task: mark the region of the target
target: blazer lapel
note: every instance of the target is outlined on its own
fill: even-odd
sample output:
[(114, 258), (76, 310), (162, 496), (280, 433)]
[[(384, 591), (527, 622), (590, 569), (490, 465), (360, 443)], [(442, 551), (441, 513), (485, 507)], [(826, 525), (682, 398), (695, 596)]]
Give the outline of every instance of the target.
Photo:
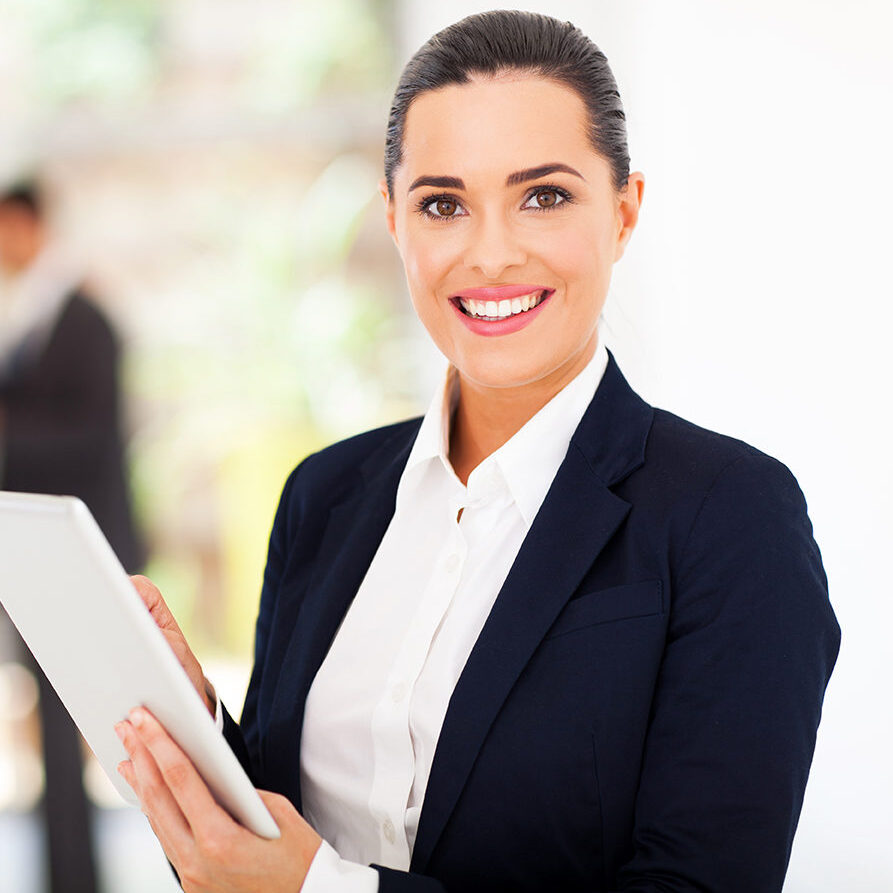
[[(271, 711), (270, 733), (266, 740), (272, 744), (264, 750), (265, 775), (276, 779), (300, 812), (301, 807), (299, 754), (305, 701), (313, 680), (330, 646), (339, 625), (356, 593), (382, 539), (395, 509), (397, 486), (419, 426), (414, 425), (396, 449), (392, 439), (368, 458), (361, 468), (362, 478), (343, 500), (332, 508), (314, 564), (315, 569), (296, 620), (280, 671)], [(282, 747), (282, 741), (295, 741), (295, 747)]]
[(643, 463), (645, 443), (654, 411), (630, 389), (610, 353), (609, 363), (596, 394), (574, 434), (566, 456), (507, 577), (453, 692), (438, 742), (426, 792), (410, 869), (423, 872), (466, 782), (480, 747), (508, 694), (562, 608), (629, 511), (630, 505), (610, 491), (610, 487)]

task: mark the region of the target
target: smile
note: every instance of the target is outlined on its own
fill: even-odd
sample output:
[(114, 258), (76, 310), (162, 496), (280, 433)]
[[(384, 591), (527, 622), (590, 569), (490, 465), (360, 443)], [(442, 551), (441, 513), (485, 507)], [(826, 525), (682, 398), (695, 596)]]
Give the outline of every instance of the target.
[(467, 315), (476, 318), (496, 321), (527, 312), (537, 306), (547, 296), (547, 291), (543, 290), (508, 299), (483, 301), (459, 296), (458, 300), (461, 308)]
[(449, 302), (457, 316), (468, 330), (476, 335), (491, 336), (503, 336), (513, 334), (528, 326), (549, 306), (554, 290), (533, 284), (470, 289), (450, 298)]

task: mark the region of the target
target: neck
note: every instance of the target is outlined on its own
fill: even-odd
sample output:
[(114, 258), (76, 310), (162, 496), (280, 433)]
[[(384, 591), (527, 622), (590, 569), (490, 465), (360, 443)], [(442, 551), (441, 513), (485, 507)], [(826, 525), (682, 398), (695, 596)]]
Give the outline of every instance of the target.
[(569, 362), (542, 379), (520, 386), (505, 388), (488, 387), (459, 376), (459, 400), (450, 425), (449, 458), (457, 477), (465, 484), (472, 470), (486, 458), (502, 446), (560, 391), (581, 372), (594, 355), (598, 342), (597, 333), (581, 352)]

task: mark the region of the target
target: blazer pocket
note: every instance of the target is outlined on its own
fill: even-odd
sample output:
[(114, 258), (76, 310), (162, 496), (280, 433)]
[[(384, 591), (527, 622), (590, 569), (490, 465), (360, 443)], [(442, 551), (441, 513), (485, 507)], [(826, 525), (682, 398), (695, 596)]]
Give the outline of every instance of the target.
[(569, 601), (545, 637), (551, 639), (587, 627), (608, 622), (660, 614), (662, 610), (662, 580), (656, 579), (621, 585), (585, 593)]

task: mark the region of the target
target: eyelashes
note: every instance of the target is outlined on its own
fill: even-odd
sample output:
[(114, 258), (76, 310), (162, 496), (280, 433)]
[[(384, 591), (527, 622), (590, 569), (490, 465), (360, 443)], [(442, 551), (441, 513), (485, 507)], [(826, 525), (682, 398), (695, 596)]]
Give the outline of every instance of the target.
[[(445, 222), (468, 215), (457, 196), (449, 194), (437, 194), (423, 197), (415, 205), (416, 212), (422, 217), (439, 222)], [(552, 184), (545, 184), (532, 188), (525, 197), (521, 209), (539, 212), (549, 212), (567, 203), (573, 203), (574, 199), (570, 192), (562, 187)], [(537, 205), (529, 206), (530, 202), (538, 196), (546, 193), (553, 193), (559, 198), (550, 205)], [(430, 208), (440, 203), (446, 203), (454, 205), (456, 209), (462, 209), (463, 213), (454, 213), (446, 214), (434, 213)]]

